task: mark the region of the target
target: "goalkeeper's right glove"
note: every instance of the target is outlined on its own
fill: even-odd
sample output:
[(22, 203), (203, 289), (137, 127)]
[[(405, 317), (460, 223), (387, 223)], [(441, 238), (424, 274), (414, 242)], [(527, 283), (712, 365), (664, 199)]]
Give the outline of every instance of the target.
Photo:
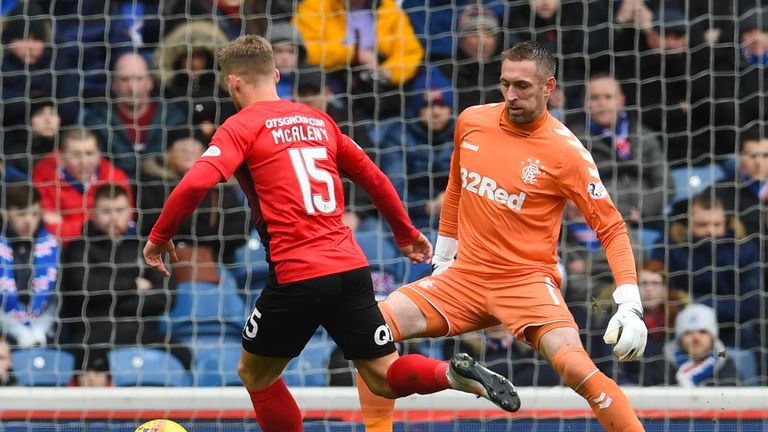
[(638, 360), (642, 355), (645, 349), (647, 340), (647, 328), (642, 318), (643, 310), (638, 285), (624, 284), (616, 288), (613, 293), (614, 302), (618, 305), (618, 310), (609, 321), (603, 339), (606, 344), (615, 344), (613, 351), (621, 362)]
[(431, 261), (432, 265), (432, 275), (435, 276), (445, 271), (454, 261), (457, 252), (458, 240), (449, 237), (438, 235), (435, 245), (435, 251)]

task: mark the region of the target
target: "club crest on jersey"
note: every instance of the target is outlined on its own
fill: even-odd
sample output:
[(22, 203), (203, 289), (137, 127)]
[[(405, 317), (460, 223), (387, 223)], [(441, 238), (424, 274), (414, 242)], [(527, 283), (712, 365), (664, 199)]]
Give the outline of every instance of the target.
[(523, 165), (521, 178), (525, 184), (535, 184), (537, 181), (539, 176), (545, 175), (544, 166), (540, 165), (541, 161), (537, 159), (527, 158), (527, 166), (525, 161), (521, 162), (521, 165)]
[(589, 195), (592, 199), (597, 200), (603, 199), (609, 197), (606, 189), (602, 182), (590, 182), (587, 186), (587, 190)]

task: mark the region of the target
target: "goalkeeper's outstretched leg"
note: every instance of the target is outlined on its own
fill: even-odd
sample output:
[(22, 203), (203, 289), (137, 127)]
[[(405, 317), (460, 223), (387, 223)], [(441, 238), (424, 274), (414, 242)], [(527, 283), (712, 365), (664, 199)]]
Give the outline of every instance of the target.
[(561, 377), (565, 383), (586, 400), (592, 409), (603, 428), (608, 432), (635, 432), (644, 430), (627, 397), (615, 382), (600, 371), (583, 348), (577, 330), (572, 327), (559, 327), (551, 329), (544, 326), (531, 329), (527, 332), (527, 339), (532, 342), (537, 351), (550, 361), (553, 367)]

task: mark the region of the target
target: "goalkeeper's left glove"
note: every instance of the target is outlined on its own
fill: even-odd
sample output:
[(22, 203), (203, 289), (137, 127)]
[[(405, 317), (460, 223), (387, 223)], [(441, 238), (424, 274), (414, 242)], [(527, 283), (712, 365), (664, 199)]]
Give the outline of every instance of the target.
[(630, 284), (625, 284), (616, 288), (613, 293), (614, 302), (618, 305), (618, 309), (609, 322), (603, 338), (606, 344), (615, 344), (613, 351), (618, 357), (620, 362), (632, 361), (640, 358), (645, 350), (647, 339), (647, 328), (642, 318), (643, 311), (638, 286)]
[(457, 252), (458, 242), (456, 239), (446, 236), (438, 235), (433, 256), (431, 261), (432, 265), (432, 276), (435, 276), (445, 271), (454, 261)]

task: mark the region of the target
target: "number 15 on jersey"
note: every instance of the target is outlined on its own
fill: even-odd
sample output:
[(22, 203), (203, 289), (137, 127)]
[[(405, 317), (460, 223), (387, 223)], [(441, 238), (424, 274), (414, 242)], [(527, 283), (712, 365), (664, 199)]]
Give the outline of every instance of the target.
[[(336, 203), (333, 178), (331, 173), (317, 166), (316, 160), (327, 160), (327, 147), (304, 147), (302, 148), (292, 148), (288, 150), (289, 154), (300, 188), (303, 201), (307, 214), (311, 215), (318, 211), (325, 214), (329, 214), (334, 212), (336, 208)], [(313, 194), (311, 182), (318, 182), (323, 184), (327, 187), (328, 199), (323, 199), (322, 194)]]

